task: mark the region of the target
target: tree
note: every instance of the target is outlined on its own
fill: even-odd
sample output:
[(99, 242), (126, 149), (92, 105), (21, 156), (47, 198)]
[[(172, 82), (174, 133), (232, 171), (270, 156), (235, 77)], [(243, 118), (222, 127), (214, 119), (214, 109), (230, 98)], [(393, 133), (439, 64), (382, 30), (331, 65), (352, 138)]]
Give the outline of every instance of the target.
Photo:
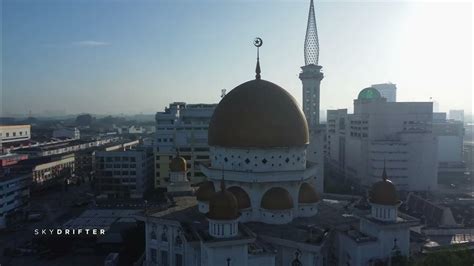
[(470, 266), (474, 265), (474, 253), (467, 249), (456, 250), (454, 249), (450, 249), (448, 250), (431, 253), (419, 260), (416, 261), (411, 265), (416, 266)]
[(90, 126), (92, 122), (93, 118), (90, 114), (81, 114), (83, 115), (78, 115), (76, 118), (76, 124), (80, 126)]

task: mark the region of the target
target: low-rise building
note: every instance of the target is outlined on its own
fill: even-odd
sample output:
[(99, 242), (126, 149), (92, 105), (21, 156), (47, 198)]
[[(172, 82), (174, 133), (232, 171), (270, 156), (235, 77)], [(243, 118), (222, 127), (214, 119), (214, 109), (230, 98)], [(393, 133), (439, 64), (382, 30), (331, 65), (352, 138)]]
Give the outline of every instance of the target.
[(65, 179), (69, 179), (74, 176), (75, 162), (75, 158), (74, 154), (66, 154), (64, 155), (60, 155), (32, 158), (18, 162), (17, 164), (11, 166), (10, 169), (11, 173), (21, 174), (28, 174), (32, 177), (31, 190), (40, 190), (52, 185), (59, 183), (63, 184)]
[(39, 145), (31, 147), (20, 148), (15, 150), (15, 153), (23, 154), (27, 154), (31, 157), (38, 157), (55, 155), (64, 154), (68, 153), (75, 152), (93, 147), (97, 147), (111, 143), (119, 140), (119, 137), (106, 137), (96, 140), (79, 140), (65, 141), (44, 145)]
[(16, 174), (8, 173), (6, 169), (2, 169), (0, 172), (0, 229), (4, 229), (17, 220), (24, 218), (26, 209), (29, 205), (30, 192), (31, 174)]
[(28, 141), (31, 139), (31, 125), (1, 125), (0, 128), (0, 150), (6, 149), (10, 147), (10, 146), (14, 146), (15, 143), (19, 143), (23, 142)]

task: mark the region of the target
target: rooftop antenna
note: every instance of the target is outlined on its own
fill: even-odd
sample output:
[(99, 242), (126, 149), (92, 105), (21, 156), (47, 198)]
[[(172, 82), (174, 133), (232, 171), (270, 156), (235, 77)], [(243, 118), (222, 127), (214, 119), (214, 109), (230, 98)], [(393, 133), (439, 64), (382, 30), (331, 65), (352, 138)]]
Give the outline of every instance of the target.
[(221, 99), (225, 97), (226, 93), (226, 89), (222, 89), (221, 92)]
[(254, 46), (258, 47), (257, 48), (257, 58), (256, 71), (255, 69), (256, 75), (255, 77), (258, 81), (261, 77), (261, 74), (260, 76), (261, 71), (259, 61), (259, 49), (262, 45), (263, 44), (263, 40), (259, 37), (256, 37), (254, 40)]
[(221, 186), (221, 191), (224, 191), (225, 190), (224, 177), (224, 167), (222, 167), (222, 174), (220, 188)]

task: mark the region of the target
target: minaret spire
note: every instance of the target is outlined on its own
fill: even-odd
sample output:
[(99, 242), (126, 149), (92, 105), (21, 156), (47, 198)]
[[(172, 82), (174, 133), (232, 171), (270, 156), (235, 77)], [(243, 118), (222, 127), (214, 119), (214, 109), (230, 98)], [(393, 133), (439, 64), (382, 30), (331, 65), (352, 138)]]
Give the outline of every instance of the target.
[(313, 0), (310, 1), (310, 6), (308, 18), (306, 34), (305, 38), (304, 51), (305, 65), (309, 65), (311, 64), (318, 65), (319, 57), (319, 43), (315, 16), (314, 5)]
[(261, 73), (260, 65), (259, 60), (259, 49), (262, 45), (263, 44), (263, 40), (260, 38), (258, 37), (254, 39), (254, 44), (257, 48), (257, 61), (256, 68), (255, 70), (256, 74), (255, 78), (259, 80), (261, 77), (260, 73)]
[(382, 178), (384, 181), (388, 180), (387, 174), (386, 171), (386, 161), (384, 158), (384, 165), (382, 174)]

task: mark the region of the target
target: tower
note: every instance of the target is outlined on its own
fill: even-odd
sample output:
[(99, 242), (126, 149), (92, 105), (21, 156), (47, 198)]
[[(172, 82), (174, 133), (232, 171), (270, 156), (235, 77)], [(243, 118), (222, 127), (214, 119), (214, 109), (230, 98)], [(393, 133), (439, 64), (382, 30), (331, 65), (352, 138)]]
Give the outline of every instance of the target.
[(320, 83), (323, 78), (322, 67), (318, 65), (319, 57), (319, 45), (313, 0), (310, 3), (304, 47), (304, 53), (305, 65), (301, 67), (302, 70), (299, 75), (302, 82), (303, 90), (303, 109), (307, 122), (310, 135), (310, 143), (307, 152), (307, 160), (318, 164), (318, 171), (315, 178), (314, 183), (319, 192), (323, 192), (324, 182), (323, 173), (324, 175), (324, 156), (323, 152), (324, 146), (324, 130), (320, 123)]
[(321, 71), (322, 67), (318, 65), (319, 55), (319, 45), (316, 22), (313, 0), (311, 0), (310, 4), (304, 48), (305, 66), (301, 67), (302, 71), (299, 76), (302, 82), (303, 88), (303, 110), (307, 119), (310, 132), (315, 130), (319, 124), (320, 92), (320, 83), (323, 78), (323, 74)]

